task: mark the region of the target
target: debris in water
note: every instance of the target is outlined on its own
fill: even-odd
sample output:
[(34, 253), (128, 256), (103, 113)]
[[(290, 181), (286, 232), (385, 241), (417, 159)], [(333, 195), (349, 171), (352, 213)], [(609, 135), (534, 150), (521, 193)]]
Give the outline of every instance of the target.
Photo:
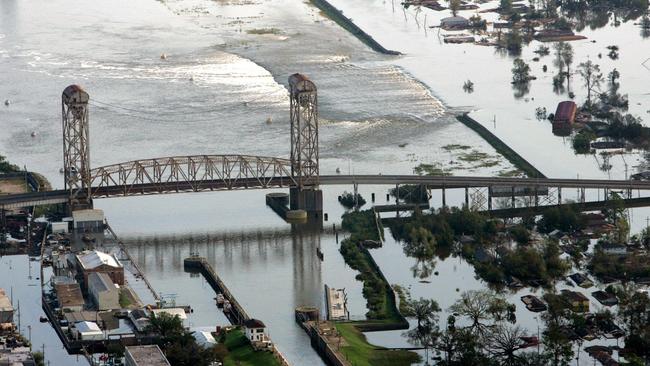
[(272, 122), (272, 117), (268, 117), (266, 121), (267, 124), (271, 124)]
[(165, 60), (167, 59), (167, 55), (164, 53), (162, 53), (160, 57), (160, 59)]
[(31, 132), (31, 137), (36, 137), (36, 132), (34, 131)]
[(6, 99), (4, 103), (6, 105), (4, 106), (9, 106), (11, 103), (9, 99)]

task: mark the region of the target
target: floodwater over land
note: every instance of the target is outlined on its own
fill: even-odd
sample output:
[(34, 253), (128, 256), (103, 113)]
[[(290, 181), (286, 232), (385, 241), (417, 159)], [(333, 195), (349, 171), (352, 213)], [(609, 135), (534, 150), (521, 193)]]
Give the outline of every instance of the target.
[[(306, 3), (292, 0), (239, 1), (176, 0), (159, 3), (151, 0), (95, 2), (81, 6), (70, 0), (34, 1), (2, 0), (0, 8), (0, 98), (12, 100), (10, 107), (0, 107), (0, 150), (11, 161), (43, 174), (57, 187), (62, 187), (60, 93), (68, 84), (79, 83), (90, 93), (91, 165), (96, 166), (142, 158), (182, 155), (232, 153), (287, 157), (289, 150), (287, 76), (298, 71), (309, 75), (319, 87), (321, 173), (384, 174), (411, 174), (415, 165), (437, 163), (459, 175), (494, 175), (514, 169), (486, 143), (452, 116), (459, 110), (467, 110), (546, 174), (553, 177), (601, 177), (624, 178), (626, 163), (631, 173), (639, 155), (613, 158), (610, 172), (601, 171), (593, 156), (574, 157), (569, 141), (552, 135), (548, 123), (535, 120), (534, 108), (542, 105), (551, 111), (562, 97), (552, 93), (551, 78), (539, 72), (542, 63), (552, 64), (549, 56), (533, 66), (537, 78), (528, 96), (515, 101), (509, 84), (512, 60), (487, 47), (442, 45), (432, 29), (425, 35), (409, 14), (393, 13), (389, 2), (365, 0), (332, 1), (386, 47), (406, 53), (399, 57), (377, 55)], [(195, 308), (191, 326), (212, 326), (226, 322), (214, 305), (213, 292), (203, 279), (183, 272), (182, 259), (194, 252), (205, 256), (250, 314), (266, 322), (279, 349), (296, 365), (322, 364), (302, 330), (292, 320), (295, 305), (323, 305), (323, 284), (346, 288), (353, 317), (364, 317), (365, 304), (355, 272), (345, 266), (332, 231), (319, 235), (290, 227), (263, 204), (266, 191), (244, 191), (112, 199), (95, 201), (157, 290)], [(621, 58), (615, 65), (621, 72), (622, 91), (630, 95), (630, 111), (647, 119), (648, 93), (644, 90), (650, 71), (639, 67), (648, 48), (639, 47), (638, 29), (625, 23), (618, 30), (605, 29), (582, 32), (600, 42), (576, 42), (576, 63), (615, 42), (621, 47)], [(455, 298), (455, 287), (465, 290), (483, 287), (467, 264), (451, 257), (437, 264), (441, 278), (454, 278), (455, 285), (446, 289), (435, 276), (427, 286), (412, 279), (409, 259), (404, 256), (398, 244), (391, 242), (373, 254), (391, 282), (411, 287), (414, 296), (434, 297), (444, 310)], [(335, 197), (348, 187), (325, 187), (326, 228), (339, 221), (343, 211)], [(485, 154), (496, 163), (454, 164), (463, 152), (448, 148), (457, 143)], [(404, 341), (399, 333), (371, 334), (369, 339), (389, 345)], [(375, 192), (378, 204), (385, 202), (386, 187), (361, 187), (364, 198)], [(524, 326), (533, 331), (535, 323), (515, 298)], [(39, 301), (38, 285), (25, 287), (27, 301)], [(647, 210), (633, 210), (635, 228), (643, 225)], [(35, 337), (52, 339), (52, 329), (41, 324)], [(474, 94), (464, 94), (461, 83), (468, 78), (475, 82)], [(46, 358), (58, 365), (63, 359), (46, 349)], [(450, 204), (462, 202), (461, 192), (451, 193)], [(318, 246), (325, 252), (322, 263), (314, 254)], [(0, 287), (9, 288), (8, 277), (2, 276)], [(604, 71), (615, 66), (602, 59)], [(430, 24), (442, 14), (427, 16)], [(523, 50), (529, 58), (533, 47)], [(576, 86), (577, 99), (584, 93)]]

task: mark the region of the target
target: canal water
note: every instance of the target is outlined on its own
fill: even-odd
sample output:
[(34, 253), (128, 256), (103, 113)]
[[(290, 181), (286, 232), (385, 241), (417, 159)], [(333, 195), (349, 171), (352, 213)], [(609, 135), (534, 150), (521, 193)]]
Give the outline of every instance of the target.
[[(552, 136), (549, 124), (534, 119), (534, 107), (545, 106), (550, 112), (563, 97), (552, 93), (549, 76), (541, 75), (541, 63), (553, 66), (549, 55), (533, 68), (537, 78), (528, 97), (515, 100), (509, 83), (512, 58), (496, 55), (491, 48), (443, 45), (431, 30), (427, 34), (415, 24), (412, 14), (393, 13), (389, 2), (370, 0), (332, 1), (388, 48), (405, 52), (400, 58), (377, 55), (305, 2), (292, 0), (235, 1), (175, 0), (160, 2), (144, 0), (78, 4), (69, 0), (35, 1), (2, 0), (0, 10), (0, 99), (10, 99), (10, 107), (0, 107), (0, 147), (10, 161), (44, 174), (57, 187), (62, 187), (61, 160), (60, 92), (69, 84), (80, 83), (91, 94), (91, 163), (96, 166), (142, 158), (205, 153), (235, 153), (274, 156), (288, 156), (288, 100), (285, 85), (289, 73), (308, 73), (319, 86), (321, 173), (384, 174), (410, 174), (418, 163), (437, 164), (459, 175), (494, 175), (513, 169), (509, 163), (497, 157), (497, 164), (459, 163), (463, 152), (443, 147), (452, 144), (467, 145), (492, 157), (496, 152), (452, 115), (466, 109), (549, 176), (624, 178), (624, 163), (632, 172), (639, 156), (613, 157), (611, 172), (601, 172), (594, 157), (575, 157), (568, 140)], [(325, 210), (331, 220), (323, 224), (329, 230), (321, 236), (291, 228), (263, 204), (266, 191), (190, 194), (98, 200), (96, 206), (104, 209), (111, 224), (159, 293), (196, 309), (188, 321), (195, 328), (226, 323), (213, 301), (214, 293), (202, 278), (183, 272), (182, 259), (194, 252), (206, 257), (249, 313), (267, 323), (271, 337), (294, 365), (322, 364), (309, 345), (308, 339), (292, 320), (295, 305), (323, 305), (323, 284), (346, 288), (353, 318), (362, 318), (366, 310), (356, 273), (343, 264), (331, 226), (339, 223), (343, 211), (335, 198), (349, 187), (324, 187)], [(425, 285), (411, 278), (411, 261), (387, 235), (389, 242), (373, 254), (391, 282), (411, 287), (412, 295), (437, 298), (444, 310), (457, 297), (456, 286), (462, 291), (485, 286), (473, 277), (473, 269), (459, 259), (449, 258), (436, 264), (440, 277)], [(638, 66), (645, 48), (632, 45), (642, 41), (633, 25), (624, 24), (619, 28), (584, 32), (603, 41), (572, 43), (576, 49), (575, 65), (588, 56), (593, 58), (616, 38), (622, 53), (616, 64), (601, 60), (603, 71), (615, 65), (621, 72), (622, 91), (630, 93), (630, 110), (642, 116), (649, 97), (642, 88), (646, 75)], [(46, 358), (54, 364), (72, 364), (74, 356), (66, 357), (60, 348), (49, 326), (35, 323), (32, 329), (34, 344), (46, 343)], [(31, 318), (37, 320), (40, 307), (38, 286), (23, 286), (22, 298), (33, 307)], [(370, 333), (370, 340), (392, 346), (405, 342), (399, 332)], [(361, 187), (367, 200), (374, 191), (378, 203), (386, 203), (386, 187)], [(531, 331), (537, 327), (514, 293), (522, 324)], [(639, 229), (649, 211), (633, 209), (634, 229)], [(474, 94), (464, 94), (461, 85), (468, 78), (476, 84)], [(462, 202), (462, 192), (451, 192), (449, 202)], [(10, 277), (2, 276), (0, 287), (11, 287)], [(318, 246), (325, 252), (322, 263), (314, 254)], [(443, 15), (428, 12), (429, 25)], [(26, 256), (6, 259), (27, 264)], [(524, 50), (524, 57), (530, 58), (533, 47)], [(616, 35), (629, 32), (629, 40)], [(576, 87), (577, 99), (584, 94)]]

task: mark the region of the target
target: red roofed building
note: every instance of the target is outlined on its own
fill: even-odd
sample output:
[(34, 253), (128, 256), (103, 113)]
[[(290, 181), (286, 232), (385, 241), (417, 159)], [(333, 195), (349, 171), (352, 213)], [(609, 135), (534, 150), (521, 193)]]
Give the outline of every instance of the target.
[(576, 104), (572, 101), (564, 101), (559, 103), (556, 110), (553, 121), (553, 129), (562, 129), (571, 128), (571, 127), (575, 120), (577, 109)]

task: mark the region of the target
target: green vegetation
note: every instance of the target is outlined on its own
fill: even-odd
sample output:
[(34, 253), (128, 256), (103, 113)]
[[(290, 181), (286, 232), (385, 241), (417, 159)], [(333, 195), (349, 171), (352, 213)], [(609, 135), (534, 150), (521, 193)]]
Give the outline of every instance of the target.
[(7, 161), (5, 156), (0, 155), (0, 173), (9, 173), (16, 172), (20, 171), (20, 169), (17, 165), (13, 164), (12, 164)]
[(592, 132), (588, 130), (583, 129), (574, 136), (572, 142), (573, 148), (576, 154), (589, 154), (591, 151), (591, 141), (596, 140), (596, 135)]
[(453, 174), (449, 170), (445, 171), (441, 164), (437, 163), (438, 164), (426, 164), (422, 163), (414, 168), (415, 173), (419, 175), (438, 176), (450, 176)]
[(471, 146), (459, 144), (450, 144), (442, 146), (442, 150), (443, 149), (447, 151), (463, 150), (467, 150), (471, 149)]
[(552, 207), (547, 209), (543, 212), (542, 217), (537, 223), (537, 230), (543, 233), (549, 233), (557, 229), (566, 232), (572, 232), (580, 229), (584, 227), (584, 216), (582, 215), (577, 207), (570, 205), (565, 205), (558, 207)]
[(409, 365), (420, 362), (420, 358), (416, 353), (407, 351), (398, 350), (396, 351), (374, 346), (368, 343), (364, 335), (357, 328), (354, 323), (336, 323), (336, 329), (343, 339), (341, 346), (341, 352), (352, 365), (359, 366), (394, 366)]
[(186, 365), (209, 366), (215, 361), (220, 361), (217, 347), (205, 348), (198, 345), (195, 339), (189, 331), (184, 328), (182, 320), (177, 315), (173, 316), (165, 313), (151, 315), (148, 331), (159, 336), (158, 344), (165, 354), (167, 358), (172, 365)]
[(512, 75), (512, 84), (519, 84), (528, 83), (531, 79), (530, 70), (530, 66), (526, 63), (520, 58), (516, 58), (513, 62)]
[(354, 208), (358, 208), (366, 204), (366, 200), (359, 193), (353, 194), (355, 193), (345, 192), (338, 198), (339, 203), (348, 209)]
[(351, 233), (350, 237), (341, 242), (340, 252), (348, 265), (352, 268), (360, 272), (356, 278), (363, 282), (363, 294), (367, 301), (368, 311), (366, 315), (369, 321), (355, 324), (361, 330), (376, 329), (402, 329), (409, 325), (398, 311), (394, 292), (381, 272), (368, 250), (360, 244), (364, 240), (379, 240), (380, 236), (374, 214), (372, 210), (356, 212), (350, 212), (343, 215), (342, 227)]
[(478, 134), (494, 148), (498, 153), (504, 157), (518, 169), (525, 173), (529, 177), (537, 177), (544, 178), (545, 175), (528, 162), (497, 137), (481, 124), (465, 114), (457, 116), (457, 119)]
[(423, 185), (403, 185), (398, 188), (400, 189), (394, 188), (390, 189), (389, 192), (392, 196), (409, 203), (424, 203), (428, 202), (429, 198), (427, 188)]
[(281, 33), (280, 29), (276, 28), (255, 28), (253, 29), (248, 29), (246, 32), (249, 34), (261, 35), (268, 34), (272, 34), (276, 35)]
[(235, 329), (228, 332), (225, 336), (223, 343), (227, 349), (227, 351), (223, 360), (224, 366), (256, 366), (267, 365), (272, 366), (281, 364), (275, 358), (272, 353), (264, 351), (255, 351), (250, 344), (244, 333), (240, 329)]
[(119, 301), (120, 307), (125, 309), (132, 305), (131, 296), (127, 293), (128, 291), (127, 289), (121, 288), (119, 292)]

